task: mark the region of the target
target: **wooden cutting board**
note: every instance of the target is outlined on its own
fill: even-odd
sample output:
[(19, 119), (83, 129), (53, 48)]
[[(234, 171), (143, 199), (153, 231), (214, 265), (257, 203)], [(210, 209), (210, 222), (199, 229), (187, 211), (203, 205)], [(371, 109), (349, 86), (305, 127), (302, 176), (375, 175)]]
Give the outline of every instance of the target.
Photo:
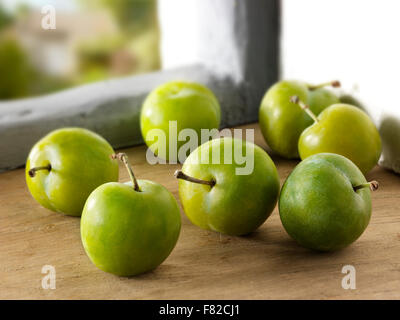
[[(373, 193), (373, 212), (370, 225), (358, 241), (346, 249), (332, 253), (316, 253), (300, 247), (287, 235), (281, 224), (277, 208), (263, 226), (251, 235), (243, 237), (232, 237), (202, 230), (192, 225), (182, 212), (182, 230), (177, 246), (167, 260), (154, 271), (133, 278), (121, 278), (99, 271), (87, 258), (80, 240), (79, 219), (52, 212), (40, 207), (31, 197), (26, 187), (23, 169), (0, 174), (0, 299), (257, 299), (400, 299), (400, 177), (377, 166), (366, 178), (380, 181), (380, 189)], [(146, 162), (144, 145), (124, 150), (129, 156), (138, 178), (153, 180), (164, 185), (177, 197), (178, 184), (172, 175), (179, 165), (150, 165)], [(356, 268), (356, 290), (344, 290), (341, 285), (344, 275), (341, 270), (347, 264)], [(56, 289), (42, 289), (42, 267), (46, 265), (53, 265), (56, 271)], [(297, 163), (272, 155), (278, 169), (282, 183)], [(269, 151), (256, 125), (248, 125), (241, 128), (256, 128), (256, 143)], [(121, 181), (128, 181), (128, 175), (121, 165)]]

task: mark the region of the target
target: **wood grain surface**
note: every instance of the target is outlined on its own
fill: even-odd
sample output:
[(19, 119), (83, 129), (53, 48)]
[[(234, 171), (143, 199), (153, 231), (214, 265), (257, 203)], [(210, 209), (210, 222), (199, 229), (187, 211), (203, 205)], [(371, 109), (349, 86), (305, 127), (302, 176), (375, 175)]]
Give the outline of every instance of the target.
[[(176, 247), (168, 259), (154, 271), (133, 278), (121, 278), (100, 271), (88, 260), (81, 243), (79, 226), (80, 219), (57, 214), (40, 207), (29, 194), (22, 169), (0, 174), (0, 299), (256, 299), (400, 299), (400, 177), (377, 166), (366, 178), (380, 181), (380, 189), (373, 194), (373, 212), (370, 225), (360, 239), (348, 248), (332, 253), (316, 253), (300, 247), (287, 235), (281, 224), (277, 208), (263, 226), (252, 234), (244, 237), (230, 237), (203, 230), (191, 224), (182, 212), (182, 231)], [(138, 178), (149, 179), (165, 185), (177, 198), (178, 184), (172, 175), (179, 165), (150, 165), (146, 162), (144, 145), (126, 150)], [(356, 290), (344, 290), (341, 285), (342, 279), (345, 275), (341, 273), (343, 265), (353, 265), (356, 269)], [(44, 276), (41, 272), (44, 265), (53, 265), (56, 269), (56, 289), (43, 289), (41, 283)], [(282, 183), (297, 163), (271, 155), (278, 169)], [(255, 128), (257, 144), (268, 150), (256, 124), (241, 128)], [(127, 181), (128, 175), (121, 165), (121, 181)]]

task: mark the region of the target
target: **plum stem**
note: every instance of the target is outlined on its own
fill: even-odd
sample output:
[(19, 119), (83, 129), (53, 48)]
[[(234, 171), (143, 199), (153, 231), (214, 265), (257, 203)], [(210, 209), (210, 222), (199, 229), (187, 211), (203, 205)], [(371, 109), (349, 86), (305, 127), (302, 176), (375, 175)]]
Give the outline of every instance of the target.
[(50, 164), (49, 164), (46, 166), (35, 167), (29, 170), (28, 173), (31, 178), (35, 177), (37, 171), (44, 170), (46, 170), (50, 172), (52, 168)]
[(316, 115), (310, 110), (309, 106), (302, 101), (300, 99), (297, 95), (290, 97), (290, 102), (291, 102), (300, 106), (315, 122), (319, 122), (319, 121)]
[(131, 181), (133, 182), (134, 188), (135, 191), (139, 192), (141, 191), (136, 178), (133, 171), (131, 166), (128, 161), (128, 157), (127, 154), (123, 153), (117, 153), (119, 154), (115, 154), (111, 155), (111, 158), (114, 159), (118, 159), (123, 162), (129, 174)]
[(379, 184), (376, 180), (370, 182), (361, 184), (357, 186), (353, 187), (354, 191), (356, 191), (363, 188), (370, 188), (371, 191), (376, 191), (378, 189), (379, 185)]
[(178, 179), (180, 179), (195, 183), (200, 184), (208, 185), (212, 187), (215, 186), (216, 182), (214, 180), (208, 181), (195, 178), (187, 175), (181, 171), (180, 170), (176, 170), (178, 171), (175, 171), (174, 176)]
[(333, 86), (331, 87), (337, 88), (341, 86), (341, 85), (340, 81), (336, 80), (335, 81), (327, 82), (316, 85), (308, 85), (308, 89), (312, 91), (313, 90), (314, 90), (328, 86)]

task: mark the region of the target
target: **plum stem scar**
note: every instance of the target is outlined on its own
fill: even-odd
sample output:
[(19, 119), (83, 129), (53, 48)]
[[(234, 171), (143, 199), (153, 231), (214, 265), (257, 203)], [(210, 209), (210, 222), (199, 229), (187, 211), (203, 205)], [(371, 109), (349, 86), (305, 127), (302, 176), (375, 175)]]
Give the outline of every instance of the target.
[(195, 183), (200, 184), (208, 185), (212, 187), (215, 186), (216, 182), (214, 180), (208, 181), (195, 178), (187, 175), (181, 171), (180, 170), (176, 170), (178, 171), (175, 171), (174, 176), (178, 179), (180, 179)]
[(336, 80), (335, 81), (327, 82), (316, 85), (308, 85), (308, 89), (312, 91), (314, 90), (328, 86), (333, 86), (331, 87), (337, 88), (341, 86), (341, 85), (340, 81)]
[(298, 105), (313, 119), (316, 123), (319, 122), (319, 121), (316, 115), (310, 110), (309, 106), (302, 101), (300, 99), (297, 95), (290, 97), (290, 102), (291, 102)]
[(361, 184), (357, 186), (353, 187), (354, 191), (356, 191), (363, 188), (370, 188), (371, 191), (376, 191), (378, 189), (379, 185), (379, 184), (376, 180), (370, 182)]
[(46, 166), (35, 167), (29, 170), (28, 173), (31, 178), (35, 177), (37, 171), (44, 170), (46, 170), (50, 172), (52, 168), (50, 164)]
[(139, 192), (141, 191), (136, 178), (135, 176), (132, 168), (128, 161), (128, 157), (127, 154), (123, 153), (117, 153), (119, 154), (115, 154), (111, 155), (111, 158), (114, 159), (118, 159), (123, 162), (128, 171), (131, 181), (133, 182), (134, 188), (135, 191)]

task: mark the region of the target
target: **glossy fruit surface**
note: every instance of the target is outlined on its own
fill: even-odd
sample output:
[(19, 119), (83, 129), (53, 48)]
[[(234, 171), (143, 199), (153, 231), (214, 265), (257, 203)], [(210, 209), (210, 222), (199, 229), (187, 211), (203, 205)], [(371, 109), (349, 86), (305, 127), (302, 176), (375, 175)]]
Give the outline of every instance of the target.
[[(276, 204), (280, 186), (278, 174), (274, 163), (265, 151), (250, 142), (230, 138), (214, 139), (202, 145), (190, 154), (182, 168), (183, 174), (198, 179), (215, 182), (212, 186), (190, 182), (183, 179), (179, 179), (179, 194), (185, 213), (193, 224), (207, 230), (211, 230), (230, 235), (244, 235), (257, 229), (270, 215)], [(247, 164), (249, 169), (254, 163), (253, 170), (248, 171), (246, 175), (239, 175), (236, 168), (244, 168), (246, 164), (239, 164), (238, 158), (224, 157), (226, 150), (236, 150), (249, 157)], [(212, 158), (213, 150), (220, 150), (219, 157)], [(225, 159), (233, 159), (230, 165)]]
[(381, 151), (381, 141), (379, 133), (376, 127), (367, 114), (357, 107), (345, 104), (335, 104), (324, 110), (318, 117), (318, 121), (304, 131), (301, 135), (299, 141), (299, 153), (302, 160), (314, 154), (321, 153), (336, 153), (345, 156), (356, 164), (364, 174), (368, 173), (377, 163), (380, 157)]
[[(65, 128), (51, 132), (34, 145), (28, 157), (26, 165), (26, 180), (30, 193), (42, 206), (50, 210), (74, 216), (80, 216), (86, 200), (93, 190), (104, 183), (118, 180), (119, 171), (118, 166), (110, 157), (115, 151), (105, 139), (91, 131), (79, 128)], [(34, 172), (33, 177), (30, 176), (30, 171), (41, 167), (49, 168)]]
[(356, 188), (366, 183), (364, 176), (358, 168), (348, 158), (335, 154), (324, 153), (312, 156), (301, 162), (291, 173), (283, 185), (279, 201), (279, 211), (281, 220), (287, 233), (301, 245), (314, 250), (327, 251), (336, 250), (347, 246), (359, 238), (366, 228), (369, 222), (371, 214), (371, 196), (368, 187)]
[(107, 183), (97, 188), (89, 197), (83, 211), (81, 222), (81, 237), (84, 248), (91, 261), (101, 270), (120, 276), (131, 276), (140, 274), (154, 269), (166, 259), (174, 248), (179, 236), (181, 225), (180, 211), (177, 202), (170, 192), (162, 186), (154, 182), (143, 180), (137, 180), (141, 191), (135, 191), (131, 182), (125, 184), (121, 183)]
[[(164, 159), (168, 160), (172, 159), (176, 161), (178, 158), (177, 152), (182, 145), (186, 142), (185, 137), (180, 141), (178, 136), (182, 129), (193, 129), (196, 133), (198, 138), (201, 139), (201, 129), (218, 129), (220, 124), (220, 106), (218, 101), (213, 92), (201, 84), (184, 82), (169, 82), (158, 87), (149, 94), (144, 103), (141, 112), (141, 129), (143, 138), (147, 145), (155, 154)], [(157, 132), (154, 130), (160, 130), (165, 133), (166, 137), (164, 141), (152, 137), (152, 133)], [(176, 130), (170, 127), (170, 121), (176, 121)], [(200, 140), (197, 145), (201, 145)], [(172, 154), (169, 153), (171, 147)]]
[(298, 81), (281, 81), (272, 86), (265, 95), (262, 101), (259, 112), (259, 122), (262, 133), (269, 147), (280, 155), (286, 158), (298, 158), (298, 140), (302, 131), (313, 123), (312, 119), (306, 114), (295, 104), (290, 101), (291, 96), (297, 95), (302, 100), (309, 105), (311, 110), (317, 115), (324, 109), (332, 104), (340, 102), (338, 97), (332, 92), (324, 88), (313, 88), (305, 83)]

